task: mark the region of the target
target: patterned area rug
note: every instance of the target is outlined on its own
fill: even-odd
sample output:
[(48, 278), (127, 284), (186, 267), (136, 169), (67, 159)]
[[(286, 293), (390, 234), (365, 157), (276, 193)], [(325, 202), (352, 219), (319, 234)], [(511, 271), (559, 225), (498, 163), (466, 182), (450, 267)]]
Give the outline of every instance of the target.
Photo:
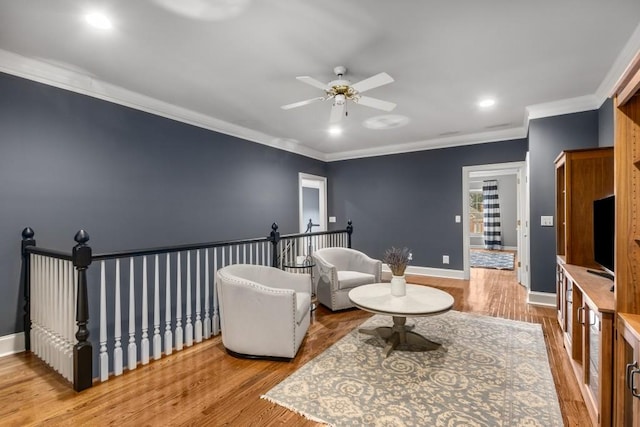
[(514, 253), (508, 252), (495, 252), (472, 250), (470, 252), (470, 266), (473, 267), (514, 270)]
[[(428, 352), (394, 351), (385, 359), (382, 352), (384, 344), (376, 338), (358, 333), (356, 329), (266, 393), (263, 398), (290, 409), (312, 420), (335, 426), (552, 426), (562, 426), (563, 422), (548, 361), (545, 343), (540, 325), (452, 311), (439, 316), (407, 319), (408, 324), (415, 324), (415, 331), (443, 345), (440, 349)], [(364, 327), (388, 326), (392, 323), (389, 316), (375, 315), (364, 323)]]

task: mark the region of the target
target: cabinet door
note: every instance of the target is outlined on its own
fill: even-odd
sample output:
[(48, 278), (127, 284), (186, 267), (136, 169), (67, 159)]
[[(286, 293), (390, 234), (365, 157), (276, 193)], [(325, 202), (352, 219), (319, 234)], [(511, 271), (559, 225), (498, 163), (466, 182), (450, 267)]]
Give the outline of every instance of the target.
[(573, 291), (574, 289), (572, 281), (567, 279), (563, 274), (564, 288), (564, 302), (565, 324), (565, 330), (567, 334), (567, 338), (569, 342), (572, 342), (573, 318)]
[(620, 341), (622, 345), (619, 349), (621, 354), (616, 357), (623, 357), (625, 372), (625, 376), (624, 385), (618, 405), (622, 407), (621, 419), (618, 420), (617, 424), (626, 427), (637, 427), (640, 423), (640, 345), (634, 335), (625, 328), (623, 332), (623, 337)]
[(566, 330), (565, 317), (566, 319), (565, 302), (565, 296), (564, 275), (562, 267), (559, 261), (556, 265), (556, 294), (557, 302), (558, 320), (561, 328), (564, 332)]
[(588, 345), (586, 345), (585, 362), (585, 381), (595, 402), (600, 401), (600, 364), (601, 344), (600, 340), (602, 323), (599, 313), (594, 310), (589, 306), (587, 306), (585, 324), (585, 335), (587, 339)]

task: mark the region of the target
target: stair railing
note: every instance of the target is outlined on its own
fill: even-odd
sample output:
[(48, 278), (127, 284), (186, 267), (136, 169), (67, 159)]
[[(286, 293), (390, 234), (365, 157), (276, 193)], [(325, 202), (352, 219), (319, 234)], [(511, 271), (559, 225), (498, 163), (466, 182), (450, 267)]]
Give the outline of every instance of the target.
[[(270, 235), (262, 238), (183, 245), (93, 254), (87, 231), (81, 230), (74, 237), (76, 244), (69, 253), (36, 246), (35, 233), (29, 226), (22, 231), (22, 279), (24, 292), (25, 347), (44, 361), (71, 383), (77, 392), (91, 387), (96, 377), (101, 383), (122, 374), (125, 368), (131, 370), (220, 334), (220, 324), (215, 272), (221, 267), (241, 263), (268, 265), (280, 268), (302, 249), (341, 246), (351, 247), (352, 224), (350, 220), (345, 230), (285, 235), (281, 236), (274, 222)], [(90, 314), (98, 312), (98, 321), (95, 325), (89, 324)], [(90, 338), (96, 334), (99, 345), (95, 353)], [(278, 256), (284, 246), (292, 249), (284, 256)]]

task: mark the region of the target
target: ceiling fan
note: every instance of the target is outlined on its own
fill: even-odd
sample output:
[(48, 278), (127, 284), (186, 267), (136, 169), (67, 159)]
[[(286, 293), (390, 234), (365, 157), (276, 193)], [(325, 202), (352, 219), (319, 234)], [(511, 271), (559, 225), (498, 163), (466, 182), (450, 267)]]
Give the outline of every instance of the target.
[(314, 98), (285, 105), (280, 108), (286, 110), (299, 107), (321, 101), (333, 99), (333, 103), (330, 115), (330, 123), (335, 123), (341, 120), (346, 114), (346, 104), (348, 100), (355, 102), (355, 103), (386, 111), (391, 111), (396, 107), (395, 103), (360, 95), (364, 92), (383, 85), (391, 83), (395, 80), (385, 72), (380, 73), (368, 78), (353, 84), (349, 81), (342, 78), (346, 72), (346, 67), (342, 66), (338, 66), (333, 69), (338, 78), (326, 84), (308, 76), (302, 76), (296, 77), (297, 80), (323, 90), (325, 92), (325, 96)]

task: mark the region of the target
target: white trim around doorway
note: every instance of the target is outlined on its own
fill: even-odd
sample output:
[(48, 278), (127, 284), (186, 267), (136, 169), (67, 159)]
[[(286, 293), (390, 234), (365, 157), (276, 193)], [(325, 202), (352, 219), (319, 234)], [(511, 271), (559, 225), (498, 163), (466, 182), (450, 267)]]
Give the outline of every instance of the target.
[[(462, 216), (463, 238), (463, 273), (464, 279), (470, 279), (470, 268), (469, 253), (470, 249), (469, 214), (469, 206), (468, 199), (470, 178), (473, 174), (476, 178), (483, 175), (488, 176), (492, 176), (510, 174), (514, 174), (521, 178), (526, 172), (526, 162), (514, 162), (468, 166), (462, 167), (462, 200), (463, 212)], [(520, 190), (520, 186), (518, 185), (517, 199), (518, 209), (518, 216), (521, 222), (528, 221), (528, 218), (524, 218), (525, 212), (524, 206), (529, 205), (525, 195)], [(527, 249), (517, 248), (519, 255), (523, 252), (528, 253), (528, 247), (529, 243), (528, 239), (523, 236), (521, 225), (518, 231), (518, 246), (527, 245)]]

